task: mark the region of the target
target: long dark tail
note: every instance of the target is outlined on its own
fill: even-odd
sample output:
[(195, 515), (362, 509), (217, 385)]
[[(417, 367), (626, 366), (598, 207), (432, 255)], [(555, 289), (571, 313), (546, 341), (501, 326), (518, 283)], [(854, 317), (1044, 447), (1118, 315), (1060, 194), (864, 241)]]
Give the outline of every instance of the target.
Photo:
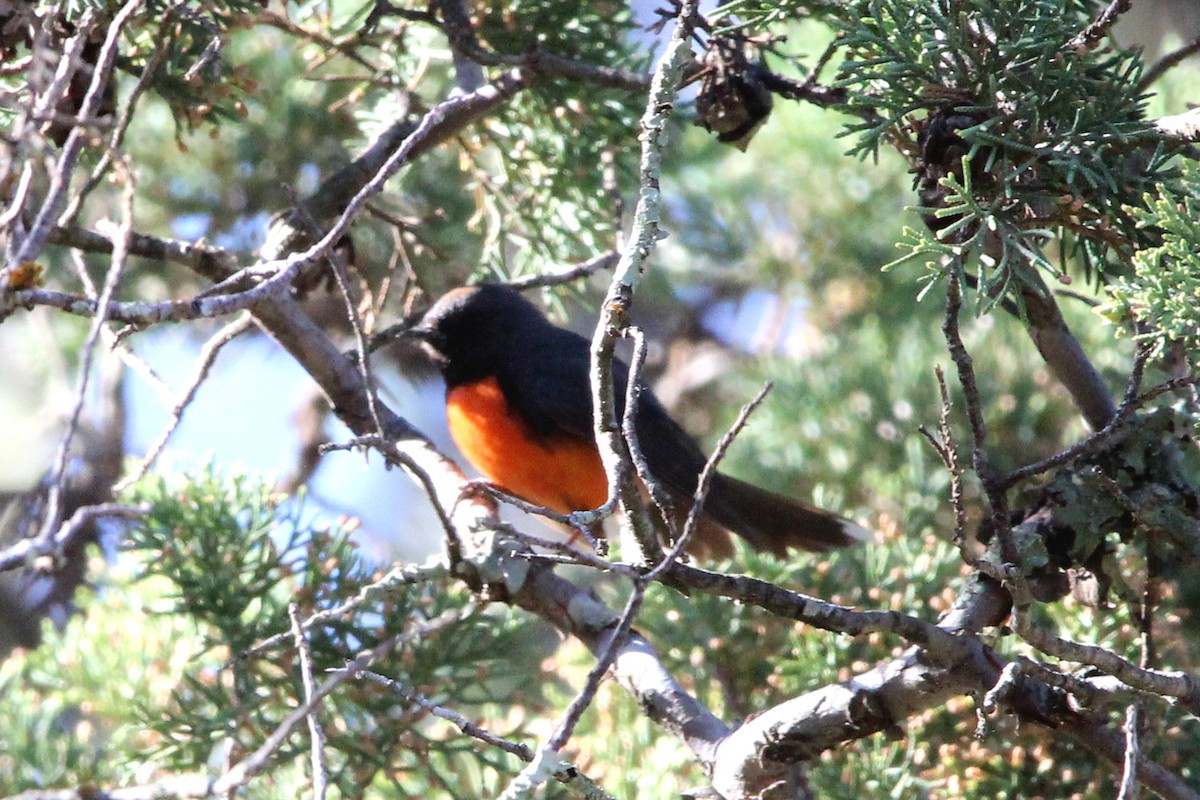
[(871, 532), (843, 517), (719, 473), (714, 479), (704, 507), (704, 515), (748, 541), (756, 549), (785, 557), (789, 548), (819, 552), (874, 538)]

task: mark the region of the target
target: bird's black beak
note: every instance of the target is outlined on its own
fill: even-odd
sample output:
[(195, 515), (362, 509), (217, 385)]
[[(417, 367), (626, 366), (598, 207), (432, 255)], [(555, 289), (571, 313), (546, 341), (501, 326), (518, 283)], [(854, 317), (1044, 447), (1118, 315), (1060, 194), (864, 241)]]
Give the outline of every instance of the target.
[(432, 329), (427, 327), (420, 321), (399, 333), (399, 338), (408, 339), (419, 342), (424, 342), (432, 340), (436, 332)]
[(426, 325), (423, 319), (402, 332), (400, 338), (415, 342), (419, 347), (437, 366), (441, 367), (446, 362), (446, 356), (444, 352), (444, 334), (436, 328)]

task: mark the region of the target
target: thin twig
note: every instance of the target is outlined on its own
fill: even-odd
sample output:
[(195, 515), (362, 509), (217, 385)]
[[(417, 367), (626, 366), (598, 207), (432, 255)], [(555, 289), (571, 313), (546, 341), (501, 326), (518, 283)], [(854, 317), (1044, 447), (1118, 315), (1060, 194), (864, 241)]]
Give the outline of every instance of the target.
[(1021, 665), (1017, 660), (1007, 664), (1001, 671), (998, 678), (994, 684), (984, 695), (977, 708), (977, 724), (975, 734), (976, 738), (981, 739), (987, 734), (987, 720), (998, 708), (1003, 703), (1007, 703), (1008, 699), (1016, 687), (1017, 681), (1022, 672)]
[[(651, 471), (642, 450), (636, 422), (643, 384), (641, 378), (648, 350), (644, 332), (632, 325), (623, 333), (634, 342), (633, 354), (629, 367), (629, 376), (625, 391), (624, 411), (622, 421), (622, 430), (634, 470), (647, 492), (665, 527), (668, 541), (676, 541), (678, 534), (672, 499), (662, 484)], [(654, 557), (654, 563), (661, 561), (662, 554), (660, 549), (642, 555)]]
[(181, 422), (185, 411), (208, 376), (217, 357), (224, 347), (240, 335), (253, 328), (254, 324), (253, 317), (244, 311), (243, 315), (224, 326), (203, 345), (197, 365), (181, 396), (174, 404), (169, 422), (135, 469), (114, 487), (114, 492), (119, 492), (141, 479), (161, 454), (169, 440)]
[(699, 479), (690, 511), (682, 533), (672, 548), (654, 568), (634, 580), (634, 587), (607, 646), (590, 671), (584, 687), (577, 695), (557, 726), (546, 747), (556, 752), (565, 745), (584, 711), (591, 703), (601, 680), (611, 664), (613, 656), (631, 627), (650, 584), (656, 581), (674, 565), (687, 546), (694, 531), (713, 476), (730, 445), (743, 428), (750, 414), (762, 402), (770, 388), (768, 383), (742, 410), (735, 422), (722, 438), (707, 461)]
[[(615, 509), (615, 503), (607, 503), (597, 509), (587, 509), (563, 514), (547, 507), (532, 503), (497, 486), (485, 481), (475, 481), (468, 487), (471, 492), (481, 492), (505, 504), (510, 505), (524, 513), (544, 518), (567, 528), (584, 540), (588, 546), (601, 555), (606, 553), (607, 545), (592, 534), (591, 528), (612, 514)], [(568, 543), (556, 543), (541, 539), (538, 546), (549, 546), (562, 552), (578, 552)]]
[(1078, 56), (1082, 56), (1090, 52), (1105, 37), (1121, 15), (1130, 10), (1132, 0), (1112, 0), (1096, 19), (1067, 43), (1065, 49), (1073, 51)]
[(607, 673), (619, 649), (624, 643), (643, 601), (648, 583), (644, 580), (637, 580), (606, 645), (598, 655), (586, 678), (585, 683), (556, 724), (553, 732), (543, 749), (555, 753), (561, 750), (570, 738), (583, 713), (591, 704), (601, 681)]
[(129, 96), (102, 155), (84, 184), (69, 202), (58, 222), (60, 226), (73, 225), (87, 198), (101, 182), (112, 166), (114, 155), (119, 152), (139, 100), (149, 86), (151, 81), (166, 58), (172, 51), (175, 10), (183, 6), (186, 0), (179, 0), (163, 12), (160, 33), (151, 54)]
[(26, 159), (22, 165), (21, 174), (11, 200), (8, 210), (0, 214), (0, 231), (4, 231), (20, 216), (25, 208), (25, 203), (31, 187), (34, 174), (34, 163), (32, 159)]
[(834, 42), (822, 57), (822, 60), (804, 81), (797, 81), (768, 70), (762, 70), (759, 75), (762, 85), (771, 92), (791, 100), (804, 100), (822, 108), (828, 108), (845, 103), (850, 94), (845, 87), (832, 87), (819, 84), (815, 80), (824, 61), (833, 53)]
[[(1084, 717), (1073, 716), (1066, 719), (1059, 728), (1115, 768), (1123, 765), (1129, 753), (1125, 737), (1107, 726), (1096, 725), (1094, 720)], [(1140, 783), (1161, 797), (1170, 800), (1200, 800), (1200, 792), (1179, 774), (1178, 767), (1170, 769), (1150, 759), (1143, 751), (1136, 754), (1136, 770)]]
[(135, 505), (110, 503), (81, 506), (49, 537), (42, 536), (22, 539), (0, 552), (0, 573), (37, 563), (39, 559), (52, 556), (67, 549), (75, 538), (90, 524), (99, 519), (121, 519), (132, 520), (141, 519), (149, 513), (150, 507), (144, 504)]
[(602, 176), (602, 189), (611, 206), (612, 226), (614, 233), (614, 248), (612, 252), (619, 258), (619, 254), (624, 251), (626, 245), (624, 233), (625, 223), (625, 201), (621, 195), (616, 156), (612, 148), (607, 148), (601, 154)]
[[(310, 741), (313, 795), (314, 800), (324, 800), (328, 784), (328, 774), (324, 751), (325, 738), (315, 706), (307, 716), (310, 735)], [(316, 691), (311, 650), (301, 621), (298, 608), (295, 603), (289, 603), (288, 612), (292, 634), (299, 657), (301, 677), (306, 704), (312, 704), (314, 695)]]
[[(0, 305), (0, 317), (7, 315), (13, 308), (22, 307), (29, 309), (38, 306), (53, 308), (70, 314), (92, 318), (101, 315), (107, 320), (144, 328), (164, 322), (180, 322), (224, 316), (247, 309), (273, 294), (285, 289), (298, 270), (275, 274), (283, 279), (266, 281), (251, 289), (236, 293), (154, 302), (131, 301), (127, 302), (109, 300), (105, 302), (81, 295), (45, 289), (29, 289), (8, 293)], [(272, 262), (269, 272), (279, 265)]]
[(1135, 411), (1147, 402), (1162, 393), (1139, 395), (1145, 365), (1153, 348), (1149, 345), (1141, 345), (1136, 351), (1123, 400), (1116, 413), (1105, 426), (1082, 441), (1050, 457), (1014, 470), (997, 480), (998, 486), (1005, 491), (1021, 481), (1072, 461), (1098, 449), (1110, 439), (1127, 423), (1131, 420)]
[[(744, 406), (734, 423), (722, 438), (707, 461), (699, 479), (690, 511), (682, 534), (660, 563), (635, 580), (633, 590), (606, 647), (597, 658), (597, 662), (590, 671), (585, 685), (576, 696), (556, 727), (544, 750), (555, 754), (565, 745), (583, 712), (591, 703), (600, 681), (607, 671), (613, 656), (630, 629), (644, 598), (648, 586), (673, 570), (694, 532), (713, 476), (728, 449), (744, 427), (750, 414), (763, 402), (772, 385), (766, 384), (751, 401)], [(923, 637), (946, 638), (935, 625), (931, 630), (922, 631)], [(904, 624), (891, 619), (892, 624)]]
[(386, 687), (406, 700), (435, 716), (454, 724), (463, 734), (477, 739), (490, 746), (496, 747), (526, 762), (531, 762), (535, 753), (526, 745), (503, 738), (470, 721), (466, 717), (459, 713), (436, 704), (420, 693), (391, 678), (369, 670), (360, 671), (359, 678), (368, 680)]
[(502, 54), (486, 50), (480, 45), (470, 22), (470, 15), (459, 9), (461, 0), (440, 0), (436, 5), (441, 13), (441, 26), (451, 43), (452, 49), (459, 58), (455, 62), (457, 67), (460, 59), (468, 59), (478, 65), (522, 67), (546, 75), (633, 91), (646, 91), (650, 82), (648, 76), (605, 65), (597, 65), (568, 58), (536, 49), (521, 55)]
[[(182, 265), (210, 279), (219, 274), (224, 277), (234, 271), (238, 258), (235, 253), (227, 249), (207, 243), (195, 243), (134, 233), (129, 244), (129, 254)], [(98, 232), (76, 227), (57, 226), (49, 231), (46, 241), (50, 244), (75, 248), (82, 251), (98, 253), (112, 253), (112, 241)]]
[[(610, 498), (616, 496), (644, 558), (662, 549), (646, 515), (633, 474), (630, 454), (621, 440), (621, 427), (616, 418), (612, 364), (616, 338), (625, 327), (623, 318), (636, 278), (659, 236), (659, 179), (665, 123), (670, 114), (684, 66), (691, 61), (691, 40), (699, 8), (696, 0), (686, 0), (678, 7), (677, 22), (666, 50), (656, 65), (642, 122), (644, 132), (640, 193), (632, 246), (626, 248), (619, 263), (592, 340), (590, 377), (593, 401), (595, 435), (608, 480)], [(625, 641), (644, 596), (646, 583), (639, 579), (587, 678), (585, 684), (561, 717), (553, 733), (531, 763), (510, 785), (501, 797), (508, 798), (527, 797), (543, 779), (546, 764), (552, 761), (571, 735), (580, 716), (589, 705), (600, 682)]]
[(1139, 710), (1137, 704), (1131, 704), (1127, 709), (1124, 723), (1125, 743), (1125, 757), (1123, 763), (1121, 782), (1117, 800), (1137, 800), (1139, 793), (1139, 784), (1137, 774), (1137, 766), (1140, 755), (1139, 716)]
[(767, 382), (760, 389), (754, 397), (742, 407), (732, 426), (724, 434), (707, 460), (700, 474), (691, 505), (682, 533), (672, 547), (666, 558), (648, 574), (648, 578), (655, 579), (664, 574), (687, 547), (698, 529), (699, 519), (713, 479), (717, 474), (717, 468), (727, 451), (748, 421), (750, 415), (765, 399), (774, 384)]
[(450, 516), (450, 512), (438, 499), (437, 487), (426, 471), (397, 447), (394, 442), (382, 435), (372, 435), (360, 436), (345, 444), (331, 444), (323, 447), (322, 452), (353, 449), (372, 448), (381, 453), (386, 460), (397, 466), (401, 466), (418, 480), (426, 491), (442, 526), (446, 545), (448, 562), (452, 565), (456, 564), (461, 560), (462, 554), (457, 532)]
[[(171, 407), (175, 401), (169, 386), (145, 360), (131, 350), (110, 327), (104, 325), (101, 329), (101, 337), (106, 348), (115, 355), (129, 368), (143, 377), (167, 408)], [(73, 249), (70, 253), (70, 262), (89, 298), (98, 299), (98, 291), (87, 269), (87, 264), (81, 250)]]
[[(419, 151), (430, 146), (449, 120), (468, 120), (523, 87), (525, 80), (518, 70), (474, 93), (451, 98), (430, 110), (404, 138), (348, 202), (321, 239), (302, 252), (261, 262), (224, 277), (218, 286), (236, 285), (248, 279), (266, 278), (251, 289), (219, 296), (207, 296), (213, 288), (190, 300), (155, 304), (105, 304), (106, 314), (114, 319), (145, 324), (162, 321), (218, 316), (251, 307), (286, 290), (305, 265), (324, 257), (345, 234), (357, 213), (382, 187), (393, 174)], [(0, 297), (0, 318), (14, 305), (38, 304), (53, 305), (74, 313), (93, 315), (99, 312), (96, 302), (61, 293), (33, 290)]]
[[(314, 613), (302, 621), (301, 628), (306, 631), (330, 621), (347, 615), (375, 596), (400, 586), (424, 583), (444, 579), (448, 573), (444, 564), (419, 565), (403, 564), (394, 567), (386, 574), (377, 580), (361, 588), (354, 596), (334, 607)], [(239, 660), (256, 656), (281, 644), (287, 640), (288, 633), (279, 633), (265, 639), (235, 656)]]
[(991, 521), (1001, 545), (1001, 555), (1006, 563), (1017, 563), (1017, 554), (1008, 520), (1008, 505), (1004, 487), (1000, 482), (987, 451), (987, 429), (972, 359), (964, 344), (959, 327), (962, 298), (961, 292), (962, 262), (958, 256), (950, 259), (946, 276), (947, 294), (946, 309), (942, 327), (950, 355), (955, 364), (962, 391), (972, 439), (972, 466), (982, 484), (989, 503)]
[(267, 767), (279, 748), (333, 690), (403, 644), (420, 639), (459, 620), (461, 616), (457, 610), (450, 610), (434, 618), (392, 636), (373, 648), (364, 649), (342, 669), (337, 671), (315, 688), (310, 698), (283, 719), (267, 739), (250, 755), (229, 769), (213, 782), (210, 793), (216, 797), (232, 792), (260, 773)]
[(940, 457), (950, 476), (950, 501), (955, 520), (954, 540), (963, 561), (969, 565), (975, 565), (976, 560), (969, 550), (967, 542), (967, 516), (965, 507), (962, 469), (958, 460), (957, 447), (949, 420), (951, 404), (943, 370), (939, 364), (935, 369), (940, 398), (939, 434), (936, 438), (922, 426), (918, 430), (928, 440)]
[(327, 260), (345, 305), (347, 319), (354, 335), (358, 367), (362, 373), (370, 413), (375, 426), (375, 432), (382, 435), (383, 428), (378, 409), (378, 390), (371, 365), (367, 338), (360, 313), (351, 293), (345, 260), (340, 254), (333, 252)]
[(1085, 708), (1099, 709), (1107, 704), (1118, 703), (1128, 705), (1140, 697), (1144, 698), (1148, 696), (1130, 688), (1116, 679), (1102, 675), (1083, 678), (1043, 664), (1025, 656), (1019, 656), (1017, 661), (1023, 673), (1054, 687), (1069, 693)]
[(1200, 682), (1187, 672), (1176, 670), (1161, 670), (1141, 667), (1101, 646), (1082, 644), (1058, 637), (1036, 626), (1032, 621), (1028, 604), (1018, 602), (1016, 608), (1014, 628), (1018, 636), (1033, 647), (1051, 657), (1092, 666), (1118, 679), (1128, 686), (1161, 696), (1177, 698), (1181, 705), (1193, 714), (1200, 714)]
[[(320, 46), (322, 51), (335, 51), (351, 61), (367, 69), (370, 74), (378, 78), (385, 70), (361, 56), (356, 49), (341, 41), (326, 36), (318, 32), (305, 27), (271, 10), (263, 10), (258, 17), (262, 23), (279, 29), (294, 36), (308, 40)], [(394, 90), (398, 87), (393, 82), (390, 87)]]
[(50, 186), (40, 209), (8, 267), (35, 259), (40, 251), (47, 232), (54, 223), (71, 183), (71, 178), (84, 143), (84, 129), (94, 121), (99, 109), (125, 24), (141, 4), (143, 0), (128, 0), (114, 17), (93, 67), (92, 78), (78, 113), (78, 122), (70, 131), (50, 181)]
[(620, 253), (614, 250), (600, 254), (561, 271), (521, 277), (508, 282), (509, 286), (520, 291), (540, 287), (558, 286), (591, 276), (597, 272), (612, 268), (620, 260)]
[[(646, 589), (674, 564), (684, 550), (690, 538), (690, 529), (694, 529), (697, 515), (706, 497), (710, 481), (717, 465), (744, 424), (748, 415), (762, 400), (768, 389), (768, 384), (742, 412), (733, 426), (723, 438), (702, 472), (687, 525), (672, 550), (648, 572), (635, 578), (632, 592), (607, 643), (597, 657), (596, 662), (590, 670), (584, 685), (562, 716), (542, 752), (557, 753), (568, 741), (585, 710), (590, 706), (601, 681), (607, 672), (630, 630), (644, 599)], [(640, 368), (645, 356), (645, 342), (639, 331), (633, 330), (638, 345), (630, 371), (623, 425), (627, 438), (632, 432), (631, 452), (636, 444), (636, 410)], [(648, 485), (653, 495), (657, 484), (647, 471)], [(660, 504), (660, 508), (666, 516), (667, 509)], [(631, 458), (645, 460), (631, 453)]]
[[(19, 116), (12, 132), (12, 141), (18, 143), (12, 158), (6, 160), (7, 174), (3, 176), (5, 183), (11, 175), (11, 167), (19, 160), (24, 162), (22, 173), (8, 209), (0, 217), (0, 230), (5, 230), (25, 212), (25, 204), (34, 176), (34, 161), (25, 150), (29, 150), (32, 143), (40, 142), (44, 137), (35, 137), (30, 128), (49, 115), (82, 62), (79, 57), (101, 18), (99, 8), (91, 7), (79, 18), (74, 35), (55, 49), (61, 48), (53, 77), (40, 95), (32, 100), (29, 112)], [(52, 47), (49, 40), (53, 25), (38, 25), (38, 32), (31, 49), (39, 58)], [(0, 288), (5, 287), (5, 269), (0, 269)], [(10, 264), (20, 264), (20, 259), (13, 259)], [(10, 239), (8, 247), (14, 242)]]
[(1144, 71), (1141, 79), (1137, 85), (1135, 91), (1138, 95), (1147, 92), (1154, 83), (1158, 80), (1168, 71), (1190, 56), (1200, 52), (1200, 37), (1196, 37), (1170, 53), (1165, 55)]
[[(64, 91), (82, 63), (82, 52), (101, 20), (100, 9), (94, 7), (89, 9), (76, 24), (75, 32), (62, 47), (54, 75), (50, 82), (40, 94), (33, 108), (32, 117), (35, 121), (50, 115), (54, 106), (62, 98)], [(45, 26), (45, 35), (50, 36), (50, 26)]]
[(765, 580), (745, 575), (731, 575), (676, 562), (666, 573), (671, 583), (693, 591), (730, 598), (744, 604), (759, 607), (779, 617), (800, 621), (820, 629), (855, 636), (873, 632), (891, 633), (922, 647), (951, 662), (967, 657), (974, 644), (929, 622), (895, 611), (856, 610), (784, 588)]
[[(74, 404), (48, 476), (49, 485), (40, 538), (47, 540), (51, 537), (54, 527), (58, 525), (68, 458), (85, 401), (96, 345), (105, 322), (105, 316), (101, 311), (93, 320), (81, 351), (78, 384)], [(112, 236), (113, 257), (97, 304), (104, 308), (116, 292), (127, 261), (129, 239), (132, 231), (136, 181), (132, 172), (124, 162), (118, 162), (125, 184), (122, 196), (122, 220)]]

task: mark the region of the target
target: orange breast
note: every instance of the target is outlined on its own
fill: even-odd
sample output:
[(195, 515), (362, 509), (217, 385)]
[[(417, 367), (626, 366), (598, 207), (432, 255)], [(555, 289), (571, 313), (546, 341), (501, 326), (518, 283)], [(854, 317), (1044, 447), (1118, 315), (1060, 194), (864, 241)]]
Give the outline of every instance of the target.
[(505, 490), (526, 500), (561, 513), (596, 508), (607, 500), (607, 483), (600, 457), (594, 442), (569, 439), (546, 441), (535, 440), (523, 422), (510, 410), (497, 381), (492, 377), (478, 383), (457, 387), (447, 393), (447, 414), (451, 435), (463, 454), (484, 477)]

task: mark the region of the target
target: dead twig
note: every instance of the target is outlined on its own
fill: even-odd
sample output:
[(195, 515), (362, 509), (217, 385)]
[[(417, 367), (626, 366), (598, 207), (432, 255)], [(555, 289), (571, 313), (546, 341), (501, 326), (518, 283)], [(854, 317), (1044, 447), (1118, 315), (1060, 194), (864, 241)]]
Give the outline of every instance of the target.
[[(325, 737), (315, 707), (307, 716), (310, 738), (310, 743), (313, 795), (314, 800), (324, 800), (328, 784), (328, 773), (324, 753)], [(294, 603), (290, 603), (288, 609), (291, 631), (299, 656), (302, 684), (306, 704), (311, 704), (316, 690), (311, 650), (300, 619), (298, 608)]]

